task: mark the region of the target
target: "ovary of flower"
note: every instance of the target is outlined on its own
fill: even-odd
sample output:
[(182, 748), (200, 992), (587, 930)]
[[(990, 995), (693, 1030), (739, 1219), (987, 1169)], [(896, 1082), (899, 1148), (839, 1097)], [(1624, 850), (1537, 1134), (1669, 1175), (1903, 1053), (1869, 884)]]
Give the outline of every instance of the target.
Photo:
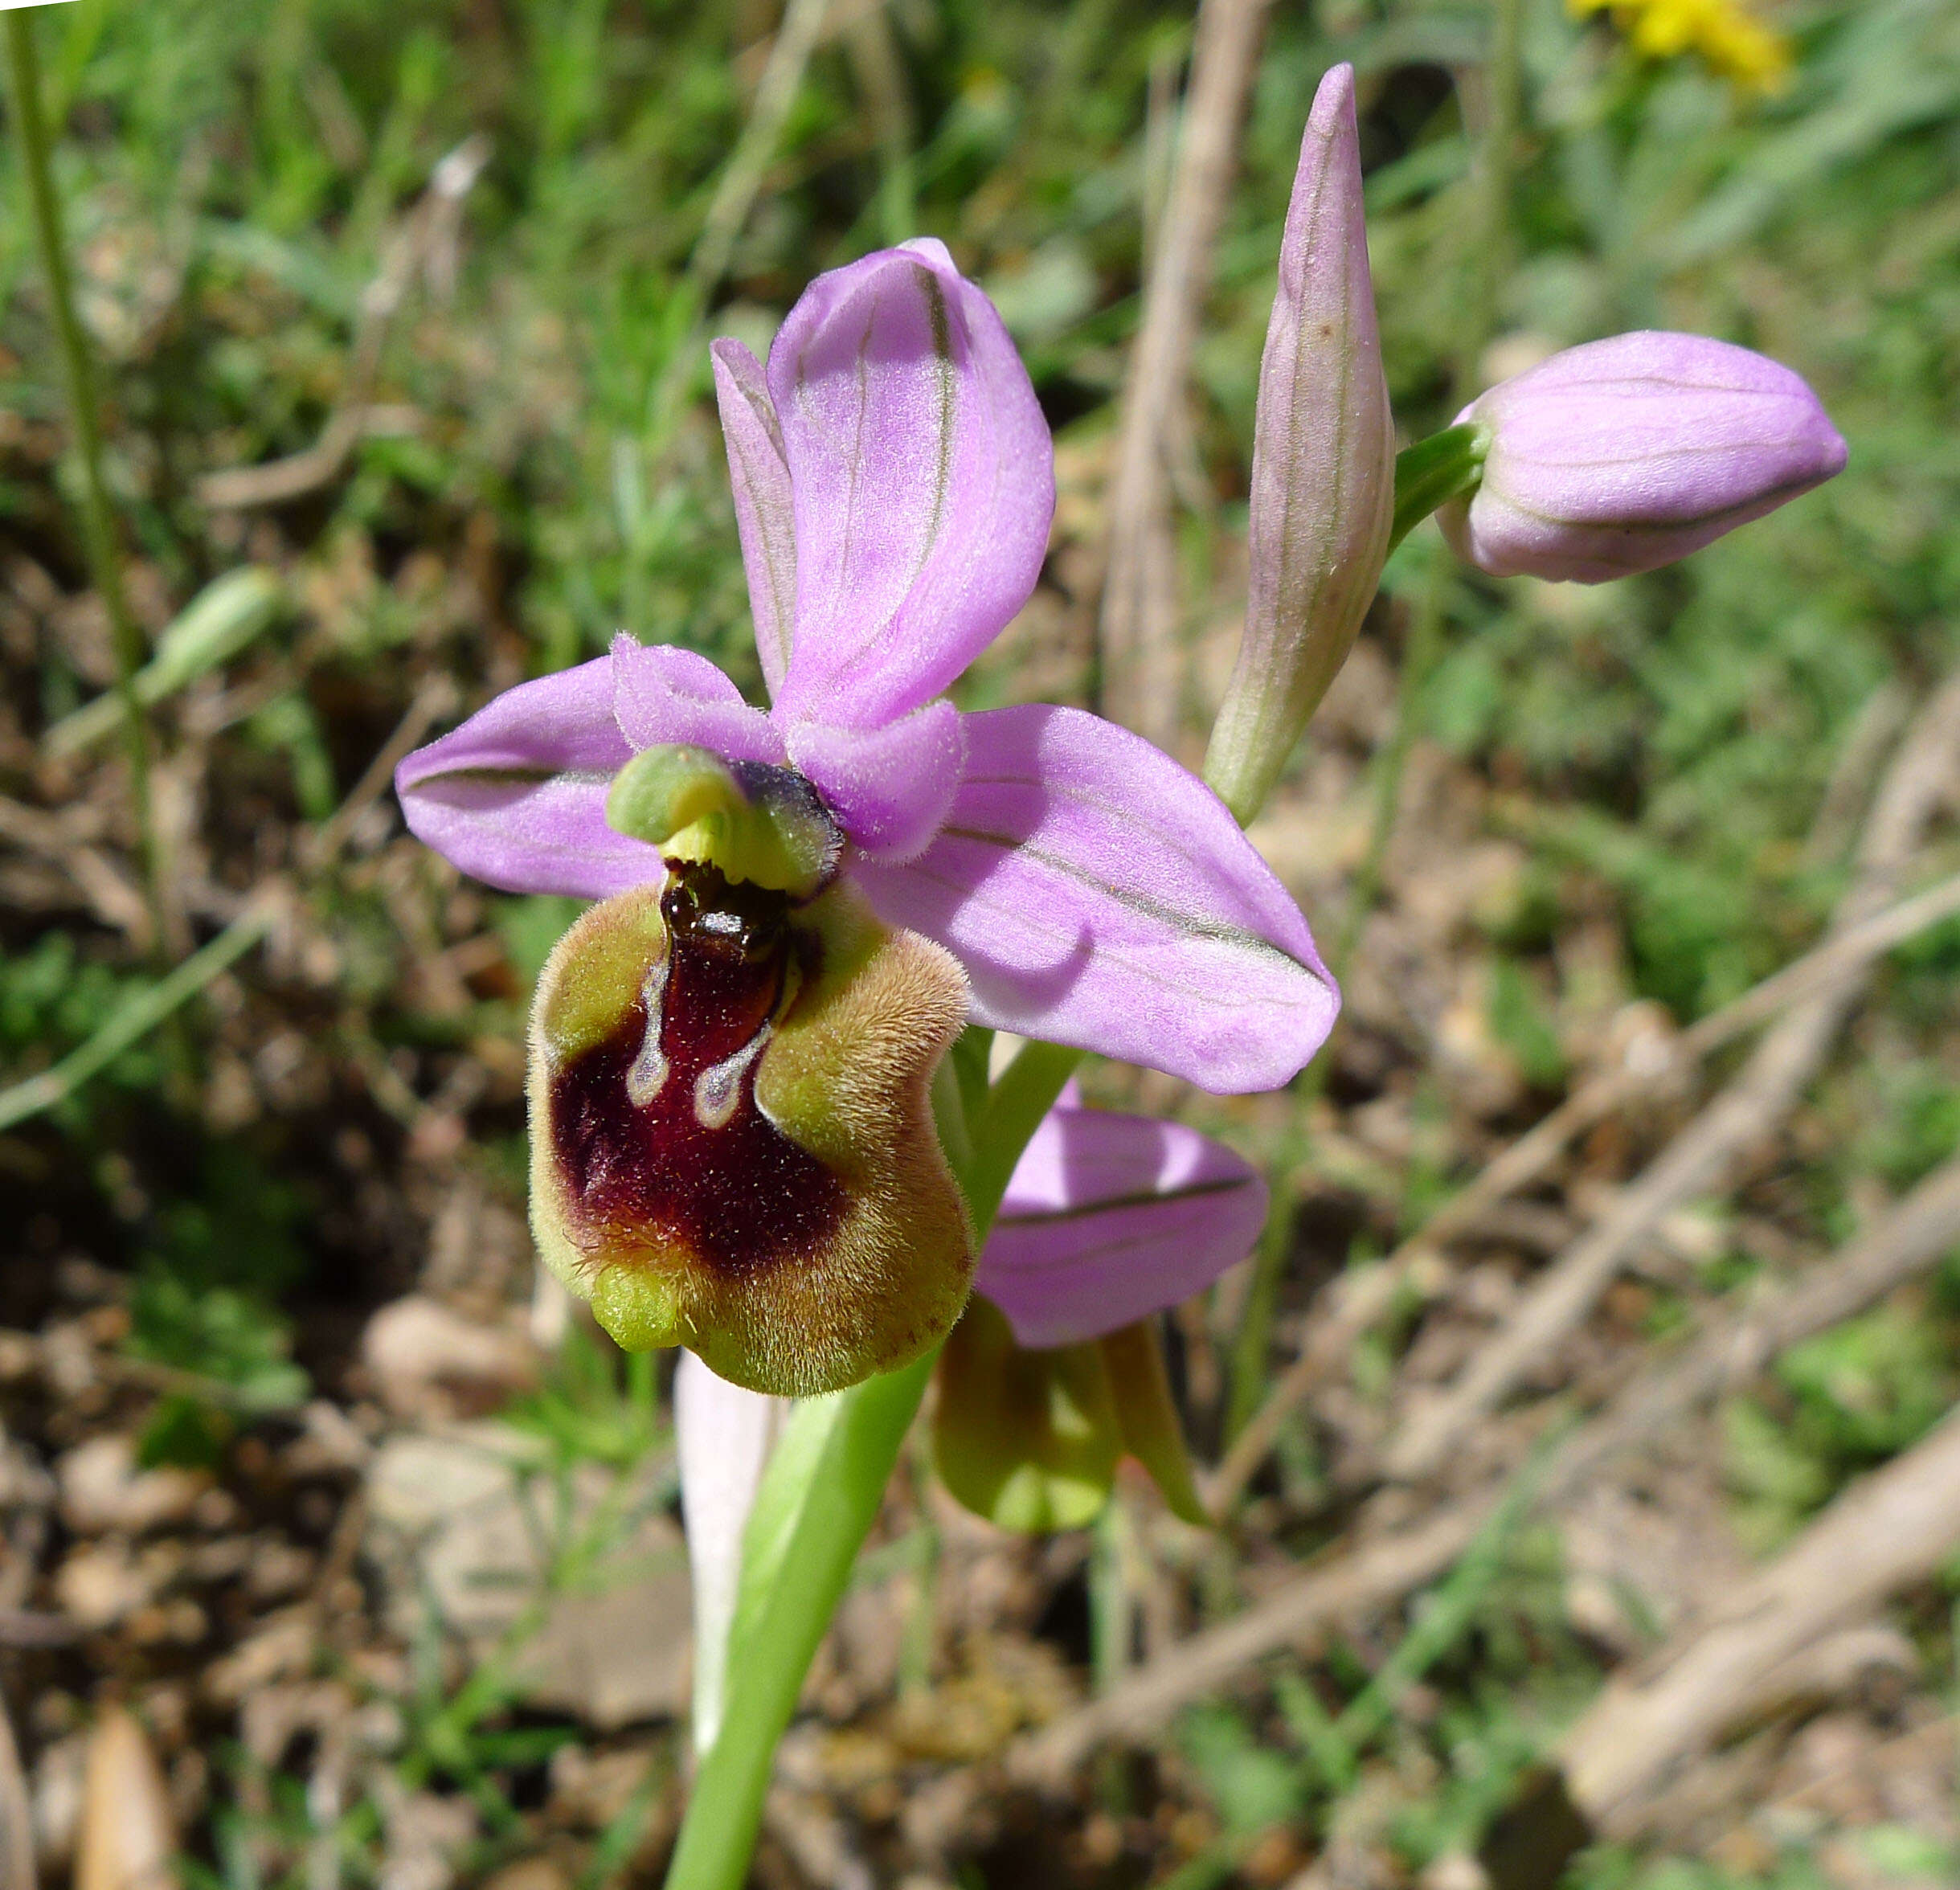
[(1568, 0), (1576, 17), (1608, 11), (1638, 51), (1647, 57), (1665, 59), (1692, 51), (1712, 69), (1741, 88), (1770, 94), (1786, 88), (1794, 61), (1789, 39), (1760, 19), (1741, 0)]

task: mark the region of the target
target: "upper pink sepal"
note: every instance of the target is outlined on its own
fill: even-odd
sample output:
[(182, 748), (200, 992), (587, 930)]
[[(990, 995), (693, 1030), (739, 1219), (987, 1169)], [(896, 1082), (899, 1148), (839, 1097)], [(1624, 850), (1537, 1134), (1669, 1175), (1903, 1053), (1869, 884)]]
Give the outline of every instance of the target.
[(764, 369), (747, 347), (733, 338), (722, 338), (710, 346), (759, 657), (772, 701), (780, 691), (788, 666), (796, 608), (796, 564), (793, 493), (776, 416), (769, 399)]
[(771, 350), (767, 376), (794, 498), (796, 597), (793, 640), (777, 707), (794, 719), (864, 728), (884, 724), (939, 696), (1021, 609), (1039, 576), (1054, 507), (1052, 444), (1031, 383), (1001, 321), (983, 292), (960, 275), (942, 243), (923, 238), (819, 276), (792, 309)]

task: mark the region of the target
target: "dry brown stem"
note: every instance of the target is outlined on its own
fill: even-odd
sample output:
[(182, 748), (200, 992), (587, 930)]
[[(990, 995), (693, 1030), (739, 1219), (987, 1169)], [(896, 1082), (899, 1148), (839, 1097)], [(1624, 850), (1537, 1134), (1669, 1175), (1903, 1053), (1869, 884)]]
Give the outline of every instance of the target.
[(1201, 0), (1197, 21), (1189, 88), (1176, 163), (1145, 290), (1142, 322), (1132, 354), (1117, 450), (1101, 620), (1105, 708), (1112, 715), (1166, 748), (1175, 740), (1181, 689), (1176, 644), (1179, 604), (1171, 521), (1172, 464), (1200, 309), (1209, 284), (1215, 239), (1234, 174), (1239, 132), (1271, 0)]
[(1567, 1791), (1573, 1801), (1600, 1829), (1625, 1830), (1638, 1800), (1678, 1764), (1700, 1754), (1733, 1720), (1737, 1710), (1781, 1663), (1830, 1631), (1935, 1571), (1960, 1541), (1960, 1412), (1953, 1413), (1912, 1450), (1849, 1488), (1779, 1557), (1732, 1595), (1717, 1616), (1679, 1637), (1637, 1672), (1614, 1680), (1569, 1734), (1561, 1753)]
[(811, 56), (823, 33), (830, 0), (788, 0), (778, 31), (773, 39), (744, 129), (718, 182), (689, 262), (688, 277), (704, 306), (725, 273), (800, 87)]
[(451, 679), (440, 675), (424, 684), (383, 748), (378, 751), (345, 800), (311, 837), (307, 849), (307, 863), (315, 872), (321, 871), (338, 857), (362, 816), (391, 785), (396, 767), (424, 738), (435, 722), (454, 711), (457, 691)]
[(1960, 1157), (1933, 1172), (1877, 1225), (1804, 1278), (1711, 1328), (1669, 1366), (1636, 1380), (1559, 1450), (1546, 1479), (1546, 1495), (1552, 1499), (1577, 1487), (1619, 1452), (1649, 1439), (1673, 1421), (1753, 1377), (1780, 1352), (1876, 1303), (1960, 1242)]
[(128, 1709), (113, 1706), (97, 1722), (88, 1744), (74, 1880), (76, 1890), (163, 1890), (173, 1880), (169, 1862), (176, 1848), (168, 1790), (155, 1753), (146, 1734)]
[(489, 138), (475, 133), (448, 153), (436, 166), (426, 191), (385, 248), (379, 268), (362, 292), (346, 393), (315, 444), (295, 455), (259, 465), (228, 469), (205, 476), (197, 485), (198, 499), (215, 509), (235, 509), (287, 502), (335, 479), (377, 415), (370, 397), (392, 323), (418, 273), (436, 275), (455, 243), (464, 202), (489, 162), (492, 149)]
[(1302, 1351), (1235, 1439), (1211, 1478), (1207, 1495), (1214, 1515), (1226, 1516), (1271, 1448), (1288, 1414), (1337, 1369), (1354, 1342), (1385, 1313), (1420, 1258), (1479, 1223), (1500, 1201), (1541, 1177), (1574, 1138), (1612, 1112), (1842, 976), (1856, 972), (1897, 945), (1960, 911), (1960, 875), (1954, 875), (1825, 941), (1663, 1046), (1642, 1041), (1655, 1053), (1594, 1077), (1497, 1157), (1378, 1266), (1341, 1282), (1333, 1308), (1312, 1329)]
[(28, 1791), (4, 1701), (0, 1700), (0, 1890), (33, 1890), (36, 1881), (34, 1837)]
[[(1432, 1475), (1467, 1427), (1500, 1404), (1527, 1371), (1582, 1323), (1630, 1256), (1671, 1211), (1726, 1181), (1749, 1153), (1775, 1131), (1819, 1069), (1866, 984), (1863, 971), (1844, 971), (1789, 1011), (1758, 1045), (1735, 1079), (1682, 1130), (1639, 1180), (1618, 1196), (1602, 1220), (1541, 1275), (1514, 1312), (1443, 1392), (1415, 1410), (1384, 1454), (1388, 1474), (1410, 1481)], [(1840, 902), (1831, 927), (1833, 937), (1849, 933), (1893, 900), (1924, 828), (1946, 796), (1960, 748), (1960, 673), (1948, 679), (1914, 724), (1880, 790), (1858, 849), (1853, 884)]]

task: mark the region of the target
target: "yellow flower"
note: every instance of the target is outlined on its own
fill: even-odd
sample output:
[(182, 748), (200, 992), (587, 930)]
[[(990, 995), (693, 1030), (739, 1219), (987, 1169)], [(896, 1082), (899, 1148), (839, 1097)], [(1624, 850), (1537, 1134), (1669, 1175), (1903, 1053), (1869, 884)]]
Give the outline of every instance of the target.
[(1774, 94), (1788, 84), (1794, 56), (1788, 38), (1760, 20), (1743, 0), (1567, 0), (1575, 17), (1608, 11), (1638, 51), (1648, 58), (1666, 59), (1693, 51), (1711, 68), (1741, 90)]

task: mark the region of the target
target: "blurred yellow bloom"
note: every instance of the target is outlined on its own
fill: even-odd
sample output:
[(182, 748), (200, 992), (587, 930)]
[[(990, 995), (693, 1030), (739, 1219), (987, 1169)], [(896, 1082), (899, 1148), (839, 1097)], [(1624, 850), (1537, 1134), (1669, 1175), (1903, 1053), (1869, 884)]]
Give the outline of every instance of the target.
[(1762, 22), (1742, 0), (1567, 0), (1575, 17), (1608, 11), (1639, 53), (1655, 59), (1673, 57), (1691, 51), (1740, 89), (1771, 93), (1782, 90), (1788, 82), (1794, 57), (1788, 38)]

